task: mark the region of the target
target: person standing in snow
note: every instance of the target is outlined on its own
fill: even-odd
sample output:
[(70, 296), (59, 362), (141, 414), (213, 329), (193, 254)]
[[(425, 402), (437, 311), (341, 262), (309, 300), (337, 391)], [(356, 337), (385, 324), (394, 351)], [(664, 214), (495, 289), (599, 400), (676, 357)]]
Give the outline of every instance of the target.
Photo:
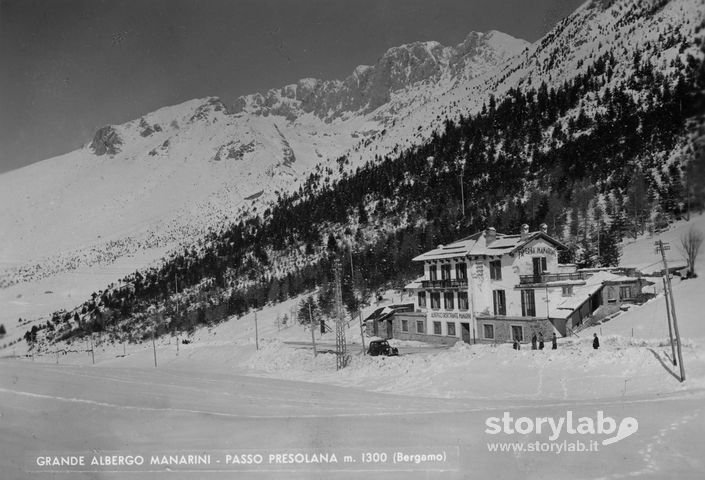
[(555, 332), (552, 335), (552, 340), (551, 338), (552, 344), (552, 349), (555, 350), (557, 349), (557, 338)]
[(534, 333), (531, 340), (531, 348), (532, 350), (536, 350), (537, 348), (537, 337), (535, 333)]
[(520, 345), (518, 340), (516, 339), (515, 339), (513, 344), (513, 348), (516, 350), (520, 350)]
[(539, 350), (543, 350), (544, 348), (544, 338), (542, 332), (540, 332), (539, 335)]
[(599, 339), (596, 333), (594, 333), (593, 346), (593, 347), (596, 351), (599, 347), (600, 346)]

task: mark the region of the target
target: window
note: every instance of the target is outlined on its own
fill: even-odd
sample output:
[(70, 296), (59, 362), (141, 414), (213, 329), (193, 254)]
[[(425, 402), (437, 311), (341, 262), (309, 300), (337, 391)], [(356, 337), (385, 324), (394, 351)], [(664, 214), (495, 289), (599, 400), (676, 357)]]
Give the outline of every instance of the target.
[(573, 286), (563, 286), (562, 289), (562, 296), (565, 297), (569, 297), (573, 295)]
[(455, 336), (456, 334), (456, 326), (454, 322), (447, 322), (447, 335), (450, 336)]
[(456, 267), (456, 278), (459, 280), (467, 280), (467, 264), (465, 263), (457, 263), (455, 267)]
[(407, 332), (409, 331), (408, 320), (402, 320), (401, 323), (401, 328), (403, 332)]
[(418, 304), (420, 308), (426, 308), (426, 292), (418, 292)]
[(483, 326), (483, 330), (484, 338), (487, 339), (494, 339), (494, 325), (488, 324), (484, 324)]
[(468, 310), (469, 306), (468, 305), (468, 293), (466, 292), (458, 292), (458, 306), (459, 310)]
[(430, 280), (432, 281), (436, 281), (437, 279), (437, 269), (436, 265), (431, 265), (429, 268), (429, 272)]
[(431, 303), (431, 308), (434, 309), (440, 309), (440, 292), (432, 292), (430, 293)]
[(616, 301), (615, 296), (615, 288), (611, 286), (607, 288), (607, 297), (608, 303), (613, 303)]
[(631, 286), (620, 286), (620, 299), (631, 299), (632, 297), (632, 290)]
[(447, 310), (453, 310), (454, 308), (454, 296), (453, 292), (444, 292), (444, 308)]
[(522, 316), (526, 316), (535, 317), (536, 315), (534, 289), (521, 290), (522, 315)]
[(533, 274), (535, 278), (535, 283), (541, 283), (541, 276), (543, 272), (547, 271), (547, 261), (546, 257), (535, 257), (532, 259), (533, 265)]
[(494, 290), (493, 293), (494, 315), (506, 315), (506, 305), (505, 290)]
[(523, 340), (523, 327), (518, 325), (512, 325), (511, 328), (512, 336), (512, 340), (516, 340), (520, 342), (524, 341)]
[(424, 323), (422, 320), (418, 320), (416, 323), (416, 332), (421, 334), (425, 333), (424, 327)]
[(451, 276), (451, 265), (449, 264), (445, 264), (441, 265), (441, 279), (444, 280), (450, 280)]
[(501, 260), (497, 260), (493, 261), (490, 261), (490, 276), (491, 280), (500, 280), (502, 279), (501, 268)]
[(436, 335), (440, 335), (442, 334), (442, 330), (441, 323), (440, 321), (435, 321), (433, 322), (434, 334)]

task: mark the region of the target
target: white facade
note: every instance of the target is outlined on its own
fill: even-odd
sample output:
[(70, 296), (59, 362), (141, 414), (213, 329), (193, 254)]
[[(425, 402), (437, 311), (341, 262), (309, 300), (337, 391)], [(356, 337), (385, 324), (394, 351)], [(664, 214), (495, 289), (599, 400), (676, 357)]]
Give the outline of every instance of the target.
[(469, 342), (472, 338), (480, 341), (491, 340), (483, 334), (493, 335), (494, 328), (484, 327), (485, 323), (492, 321), (510, 322), (505, 326), (512, 339), (515, 334), (525, 340), (524, 325), (528, 320), (566, 318), (573, 310), (560, 309), (574, 294), (574, 287), (585, 285), (584, 276), (575, 272), (575, 266), (558, 265), (558, 250), (563, 245), (543, 232), (529, 233), (525, 227), (521, 235), (499, 235), (491, 229), (425, 253), (413, 259), (424, 264), (424, 276), (406, 288), (416, 292), (415, 299), (417, 311), (426, 312), (425, 332), (416, 331), (416, 326), (408, 326), (410, 333), (433, 335), (455, 336)]

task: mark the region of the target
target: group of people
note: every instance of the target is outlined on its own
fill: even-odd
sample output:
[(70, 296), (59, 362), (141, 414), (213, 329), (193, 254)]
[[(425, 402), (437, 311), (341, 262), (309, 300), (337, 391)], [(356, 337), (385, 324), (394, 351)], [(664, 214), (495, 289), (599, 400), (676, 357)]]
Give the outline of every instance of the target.
[[(538, 337), (535, 332), (532, 337), (531, 342), (532, 350), (537, 350), (535, 349), (544, 350), (544, 337), (542, 332), (539, 332)], [(551, 341), (552, 345), (552, 349), (557, 349), (557, 338), (555, 332), (552, 335)]]
[[(545, 342), (544, 341), (544, 337), (542, 332), (538, 332), (538, 337), (536, 333), (532, 336), (531, 343), (532, 350), (543, 350)], [(557, 337), (554, 331), (551, 338), (552, 349), (555, 350), (557, 349)], [(595, 332), (593, 342), (593, 347), (596, 351), (600, 346), (599, 339)], [(514, 339), (513, 346), (514, 350), (521, 350), (521, 345), (518, 339)]]
[[(534, 333), (531, 340), (531, 350), (543, 350), (545, 345), (543, 333), (539, 331), (538, 335)], [(554, 331), (551, 338), (552, 349), (555, 350), (557, 349), (557, 337)], [(519, 340), (515, 338), (513, 346), (514, 350), (520, 350), (521, 346)]]

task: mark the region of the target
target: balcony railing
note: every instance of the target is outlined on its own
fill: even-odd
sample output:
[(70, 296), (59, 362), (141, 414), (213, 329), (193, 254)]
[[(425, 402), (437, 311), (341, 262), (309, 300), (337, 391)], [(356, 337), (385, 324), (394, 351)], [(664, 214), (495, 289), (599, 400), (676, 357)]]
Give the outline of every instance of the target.
[(463, 288), (467, 288), (468, 284), (467, 279), (447, 279), (445, 280), (422, 280), (422, 288), (427, 289), (446, 289)]
[(576, 280), (586, 280), (591, 274), (584, 272), (574, 272), (572, 273), (548, 273), (529, 275), (520, 275), (520, 284), (540, 284), (552, 282), (556, 282)]

